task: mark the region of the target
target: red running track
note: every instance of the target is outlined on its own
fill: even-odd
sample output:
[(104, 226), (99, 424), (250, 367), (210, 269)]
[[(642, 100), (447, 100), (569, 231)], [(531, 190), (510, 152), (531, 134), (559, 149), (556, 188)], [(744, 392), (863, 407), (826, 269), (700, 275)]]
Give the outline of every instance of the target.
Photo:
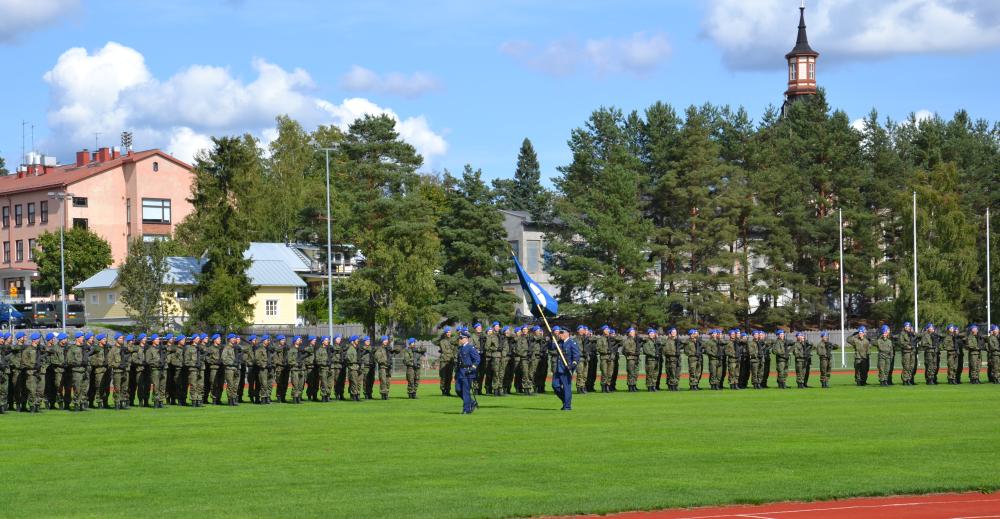
[[(837, 518), (866, 519), (904, 517), (908, 519), (973, 519), (1000, 518), (1000, 492), (990, 494), (974, 493), (922, 495), (918, 496), (897, 496), (881, 498), (858, 498), (819, 502), (789, 502), (761, 505), (745, 505), (709, 508), (676, 509), (646, 512), (631, 512), (601, 516), (618, 519), (829, 519)], [(582, 517), (600, 517), (596, 516), (577, 516)]]

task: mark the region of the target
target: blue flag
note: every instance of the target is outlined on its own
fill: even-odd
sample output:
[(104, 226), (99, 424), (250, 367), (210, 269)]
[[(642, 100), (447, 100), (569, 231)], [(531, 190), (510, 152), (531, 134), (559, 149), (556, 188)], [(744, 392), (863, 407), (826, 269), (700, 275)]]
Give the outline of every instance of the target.
[(526, 272), (516, 257), (512, 254), (523, 291), (531, 298), (530, 304), (532, 314), (541, 317), (539, 314), (539, 307), (547, 316), (555, 316), (558, 312), (558, 303), (551, 295), (534, 281)]

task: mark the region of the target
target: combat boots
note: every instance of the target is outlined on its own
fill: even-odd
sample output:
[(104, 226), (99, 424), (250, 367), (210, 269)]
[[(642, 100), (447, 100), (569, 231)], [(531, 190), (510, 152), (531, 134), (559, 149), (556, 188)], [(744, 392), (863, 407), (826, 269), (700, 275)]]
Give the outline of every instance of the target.
[(732, 390), (736, 390), (737, 388), (736, 384), (732, 384), (732, 382), (729, 386), (730, 389)]
[(821, 387), (824, 388), (829, 388), (829, 384), (828, 381), (822, 381), (821, 383)]
[(360, 402), (360, 395), (351, 395), (350, 399), (352, 400), (350, 401)]
[(785, 389), (785, 383), (783, 382), (778, 382), (778, 388), (781, 389)]
[(0, 404), (0, 414), (5, 414), (6, 412), (6, 405), (4, 404)]
[(384, 400), (388, 400), (388, 394), (383, 393), (382, 395), (381, 393), (381, 399)]

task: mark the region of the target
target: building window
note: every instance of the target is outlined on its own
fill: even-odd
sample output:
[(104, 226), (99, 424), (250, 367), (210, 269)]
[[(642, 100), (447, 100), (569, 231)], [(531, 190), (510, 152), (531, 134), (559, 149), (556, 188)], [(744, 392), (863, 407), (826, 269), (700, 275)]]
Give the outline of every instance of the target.
[(91, 303), (96, 305), (96, 303), (97, 305), (99, 300), (97, 294), (91, 294)]
[(24, 246), (23, 240), (16, 240), (15, 245), (15, 258), (16, 262), (23, 262), (24, 258), (24, 249), (23, 244)]
[(9, 206), (4, 206), (2, 209), (2, 228), (8, 228), (10, 223), (10, 210)]
[(169, 239), (169, 235), (151, 234), (145, 234), (141, 237), (144, 242), (165, 241)]
[(278, 316), (278, 300), (274, 299), (265, 300), (265, 316)]
[(158, 162), (154, 161), (152, 164), (152, 171), (154, 172), (158, 172), (159, 168)]
[(539, 270), (539, 261), (541, 254), (541, 240), (526, 240), (526, 246), (524, 266), (529, 273), (538, 272)]
[(31, 261), (35, 261), (36, 257), (37, 239), (28, 239), (29, 259)]
[(48, 222), (48, 201), (42, 201), (39, 203), (40, 217), (40, 223), (44, 224)]
[(88, 229), (88, 219), (84, 218), (74, 218), (72, 222), (72, 228)]
[(35, 203), (27, 203), (27, 222), (29, 226), (35, 224)]
[(810, 80), (815, 80), (816, 78), (816, 74), (815, 63), (809, 63), (808, 68), (808, 76)]
[(115, 293), (112, 292), (107, 294), (107, 304), (112, 306), (115, 302)]
[(3, 244), (3, 259), (4, 263), (10, 263), (10, 242), (8, 241), (4, 241)]
[(14, 206), (14, 222), (16, 227), (22, 226), (22, 217), (23, 219), (22, 211), (22, 207), (21, 203)]
[(73, 207), (88, 207), (88, 199), (85, 197), (72, 197), (72, 203)]
[(307, 297), (307, 287), (297, 287), (296, 292), (296, 300), (302, 302), (300, 301), (305, 301)]
[(180, 301), (191, 301), (191, 294), (186, 291), (175, 291), (174, 296), (175, 300)]
[(789, 80), (791, 81), (795, 81), (796, 79), (796, 63), (792, 61), (789, 65)]
[(171, 221), (171, 203), (170, 199), (148, 199), (144, 198), (142, 201), (142, 222), (152, 224), (169, 224)]

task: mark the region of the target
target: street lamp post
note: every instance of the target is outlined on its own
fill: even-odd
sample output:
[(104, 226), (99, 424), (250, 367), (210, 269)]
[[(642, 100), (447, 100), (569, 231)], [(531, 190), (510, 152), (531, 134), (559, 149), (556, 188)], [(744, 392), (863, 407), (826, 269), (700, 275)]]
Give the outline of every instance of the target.
[(72, 193), (62, 192), (49, 192), (48, 197), (52, 199), (56, 199), (60, 201), (60, 208), (63, 212), (60, 228), (60, 259), (61, 293), (61, 323), (63, 334), (66, 330), (66, 300), (65, 277), (65, 257), (64, 238), (66, 217), (64, 204), (66, 199), (74, 197)]
[(332, 233), (331, 200), (330, 177), (330, 151), (337, 151), (337, 147), (320, 148), (325, 154), (326, 178), (326, 197), (327, 251), (327, 284), (328, 306), (328, 336), (333, 337), (332, 287)]

